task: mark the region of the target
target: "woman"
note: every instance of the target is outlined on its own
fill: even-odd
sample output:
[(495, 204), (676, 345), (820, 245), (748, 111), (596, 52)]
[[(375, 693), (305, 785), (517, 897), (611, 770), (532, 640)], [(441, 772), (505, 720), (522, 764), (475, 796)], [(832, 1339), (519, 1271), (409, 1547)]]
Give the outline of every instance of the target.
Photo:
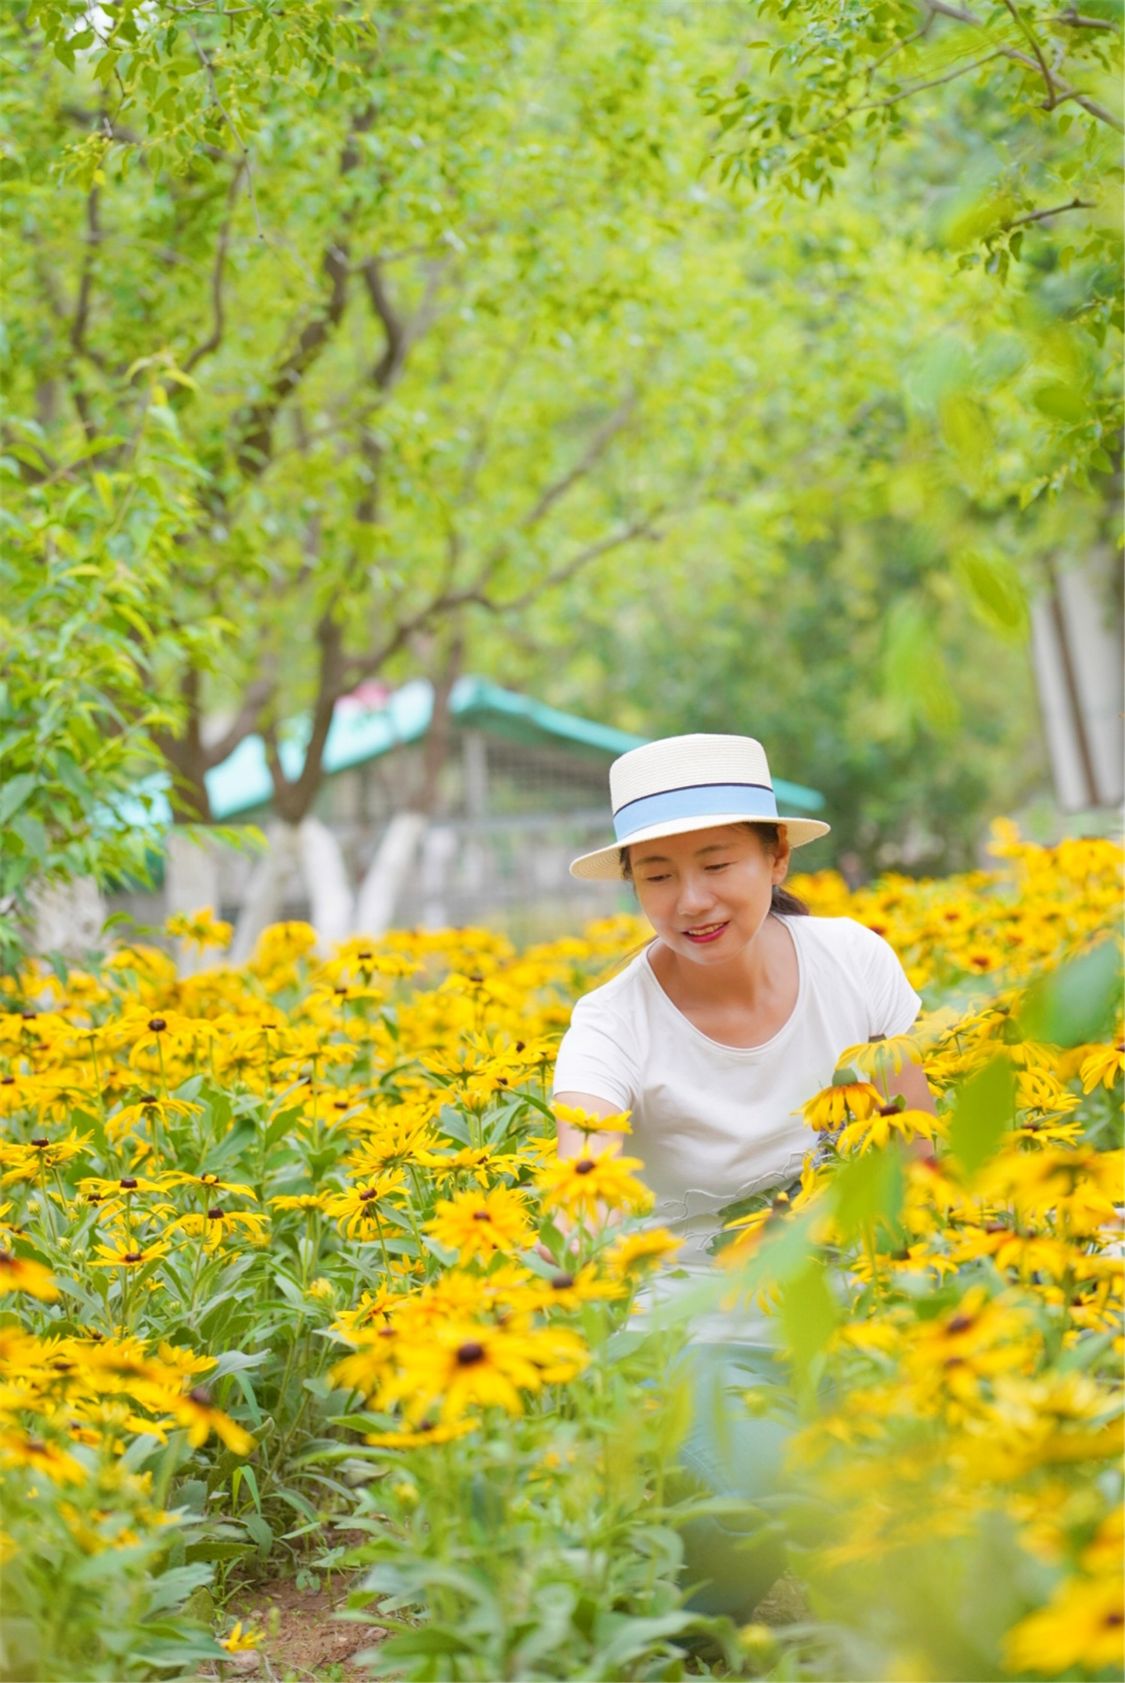
[[(708, 1251), (725, 1206), (753, 1195), (790, 1191), (817, 1137), (802, 1119), (801, 1106), (831, 1082), (842, 1051), (861, 1042), (907, 1032), (921, 1004), (887, 942), (849, 918), (816, 918), (782, 888), (793, 850), (828, 832), (827, 823), (778, 813), (765, 752), (751, 737), (691, 734), (653, 742), (617, 759), (609, 773), (616, 843), (574, 860), (571, 873), (587, 880), (630, 880), (655, 937), (617, 976), (578, 1001), (558, 1055), (554, 1081), (555, 1103), (602, 1115), (632, 1111), (631, 1151), (644, 1161), (644, 1178), (656, 1197), (654, 1216), (684, 1240), (679, 1262), (696, 1269), (709, 1267)], [(754, 1500), (774, 1488), (782, 1431), (773, 1421), (744, 1419), (722, 1447), (706, 1429), (716, 1410), (697, 1409), (698, 1424), (682, 1454), (683, 1463), (706, 1488)], [(745, 1552), (733, 1554), (724, 1528), (712, 1522), (688, 1538), (689, 1572), (711, 1578), (710, 1610), (745, 1615), (779, 1562), (767, 1551), (756, 1572)], [(693, 1334), (710, 1351), (700, 1365), (707, 1383), (748, 1383), (737, 1362), (769, 1378), (774, 1366), (767, 1333), (711, 1318)], [(933, 1102), (921, 1065), (908, 1061), (892, 1082), (909, 1107), (933, 1111)], [(559, 1150), (566, 1156), (580, 1149), (583, 1136), (559, 1123)]]
[[(778, 814), (764, 750), (753, 738), (694, 734), (661, 740), (629, 752), (612, 765), (609, 781), (618, 843), (575, 859), (570, 872), (588, 880), (631, 880), (655, 938), (620, 974), (578, 1001), (558, 1055), (554, 1080), (555, 1102), (603, 1115), (631, 1109), (634, 1147), (656, 1198), (656, 1218), (671, 1224), (685, 1241), (684, 1261), (700, 1258), (723, 1205), (792, 1181), (816, 1139), (799, 1108), (832, 1080), (841, 1051), (860, 1042), (905, 1033), (921, 1005), (888, 943), (851, 918), (816, 918), (782, 888), (792, 851), (828, 832), (825, 822)], [(910, 1108), (934, 1109), (922, 1066), (908, 1061), (893, 1083)], [(577, 1151), (581, 1137), (560, 1124), (560, 1151)]]

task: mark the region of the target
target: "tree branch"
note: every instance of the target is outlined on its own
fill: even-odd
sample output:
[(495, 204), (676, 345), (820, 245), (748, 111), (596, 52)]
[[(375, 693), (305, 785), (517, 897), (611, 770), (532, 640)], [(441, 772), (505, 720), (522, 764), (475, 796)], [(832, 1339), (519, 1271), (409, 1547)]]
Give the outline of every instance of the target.
[(1086, 201), (1076, 197), (1067, 203), (1033, 212), (1006, 222), (1001, 226), (1005, 232), (1022, 226), (1038, 222), (1076, 209), (1095, 208), (1094, 201)]
[(96, 254), (103, 237), (99, 215), (100, 191), (97, 185), (92, 185), (86, 197), (86, 223), (83, 258), (69, 342), (75, 354), (84, 356), (104, 373), (106, 367), (105, 359), (85, 343), (89, 320)]
[(233, 137), (246, 173), (249, 195), (259, 239), (265, 242), (266, 238), (259, 216), (249, 151), (240, 133), (226, 109), (220, 96), (211, 58), (202, 45), (191, 26), (186, 25), (187, 33), (197, 53), (209, 84), (212, 98), (230, 133)]
[(234, 170), (228, 190), (226, 206), (217, 244), (211, 275), (212, 327), (210, 335), (190, 352), (183, 364), (184, 371), (189, 373), (206, 356), (219, 348), (225, 329), (223, 281), (234, 209), (242, 176), (246, 169), (245, 160), (240, 160)]
[(202, 756), (208, 770), (222, 763), (258, 726), (261, 713), (273, 694), (275, 680), (271, 677), (261, 677), (250, 685), (236, 714), (221, 735), (202, 748)]
[(1037, 63), (1047, 91), (1046, 109), (1052, 109), (1055, 102), (1054, 91), (1055, 79), (1045, 60), (1035, 35), (1022, 16), (1014, 0), (1003, 0), (1005, 7), (1029, 43)]
[(1116, 33), (1117, 25), (1111, 21), (1080, 15), (1073, 7), (1070, 11), (1049, 16), (1048, 21), (1055, 24), (1073, 28)]
[(605, 453), (613, 439), (627, 424), (635, 407), (636, 393), (631, 390), (617, 408), (595, 432), (585, 450), (573, 466), (545, 488), (519, 523), (519, 530), (527, 531), (539, 524), (554, 505), (562, 499), (573, 486), (589, 473)]
[(360, 272), (373, 309), (384, 329), (385, 343), (383, 353), (372, 369), (370, 378), (380, 392), (387, 391), (401, 372), (408, 346), (408, 336), (406, 326), (393, 305), (386, 287), (379, 259), (371, 256), (361, 265)]
[(636, 518), (624, 527), (584, 547), (568, 561), (547, 574), (521, 594), (503, 601), (496, 601), (477, 596), (472, 599), (496, 614), (521, 610), (543, 594), (568, 582), (583, 569), (602, 556), (641, 538), (658, 542), (661, 535), (656, 529), (658, 523), (669, 511), (665, 505), (658, 505), (653, 510)]
[[(349, 261), (346, 240), (334, 238), (325, 248), (321, 265), (329, 280), (329, 294), (322, 307), (306, 322), (293, 349), (286, 355), (268, 383), (265, 395), (242, 413), (235, 449), (237, 466), (245, 479), (256, 479), (268, 462), (272, 451), (274, 426), (280, 409), (318, 357), (344, 314), (348, 296)], [(370, 128), (375, 116), (374, 107), (369, 105), (355, 118), (340, 154), (340, 176), (346, 176), (357, 167), (360, 157), (356, 137)], [(345, 235), (353, 216), (350, 212), (344, 218)]]

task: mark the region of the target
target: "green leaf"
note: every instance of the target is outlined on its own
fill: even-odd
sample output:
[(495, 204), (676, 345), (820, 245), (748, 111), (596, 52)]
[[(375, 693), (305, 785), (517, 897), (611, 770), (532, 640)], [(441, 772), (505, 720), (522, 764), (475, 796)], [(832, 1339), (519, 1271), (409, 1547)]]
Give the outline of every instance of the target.
[(828, 1286), (824, 1264), (814, 1259), (782, 1287), (779, 1315), (783, 1336), (799, 1378), (808, 1381), (814, 1360), (825, 1348), (840, 1319), (841, 1312)]
[(1035, 387), (1032, 396), (1034, 404), (1044, 416), (1071, 424), (1079, 424), (1089, 417), (1087, 402), (1081, 393), (1062, 381), (1050, 381)]
[(969, 593), (971, 604), (981, 620), (1002, 635), (1019, 640), (1026, 639), (1029, 626), (1029, 616), (1026, 596), (1022, 582), (1014, 565), (1004, 557), (965, 550), (957, 556), (955, 562), (956, 571)]
[(905, 1189), (905, 1181), (901, 1154), (895, 1147), (881, 1151), (871, 1150), (841, 1165), (832, 1182), (831, 1193), (835, 1208), (835, 1218), (844, 1236), (850, 1237), (879, 1225), (892, 1229), (901, 1211)]
[(1110, 1037), (1121, 1001), (1121, 969), (1119, 944), (1115, 938), (1107, 938), (1036, 981), (1027, 991), (1019, 1011), (1019, 1024), (1028, 1037), (1061, 1047), (1072, 1047)]
[(0, 790), (0, 823), (7, 823), (30, 796), (38, 781), (37, 777), (31, 773), (23, 773), (10, 778)]
[(957, 1090), (949, 1134), (949, 1148), (970, 1176), (993, 1156), (1013, 1120), (1015, 1105), (1015, 1078), (1010, 1059), (1004, 1054), (999, 1054), (990, 1063), (967, 1079)]

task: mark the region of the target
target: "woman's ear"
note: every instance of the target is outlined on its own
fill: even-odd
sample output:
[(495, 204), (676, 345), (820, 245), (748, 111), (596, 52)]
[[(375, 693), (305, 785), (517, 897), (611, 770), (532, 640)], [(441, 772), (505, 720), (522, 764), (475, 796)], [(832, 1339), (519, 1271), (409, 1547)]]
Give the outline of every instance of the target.
[(771, 876), (771, 880), (774, 885), (780, 885), (787, 876), (792, 850), (787, 838), (786, 827), (782, 824), (779, 828), (779, 839), (774, 852)]

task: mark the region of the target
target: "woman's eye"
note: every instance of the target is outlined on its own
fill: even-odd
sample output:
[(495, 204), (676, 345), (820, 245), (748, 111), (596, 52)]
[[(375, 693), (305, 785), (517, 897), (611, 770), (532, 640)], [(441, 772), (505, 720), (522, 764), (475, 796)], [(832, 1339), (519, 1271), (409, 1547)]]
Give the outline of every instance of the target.
[(709, 871), (721, 871), (728, 868), (729, 862), (710, 865), (704, 868)]
[(653, 884), (662, 882), (668, 880), (667, 875), (654, 876), (650, 876), (642, 880), (644, 880), (646, 884)]

